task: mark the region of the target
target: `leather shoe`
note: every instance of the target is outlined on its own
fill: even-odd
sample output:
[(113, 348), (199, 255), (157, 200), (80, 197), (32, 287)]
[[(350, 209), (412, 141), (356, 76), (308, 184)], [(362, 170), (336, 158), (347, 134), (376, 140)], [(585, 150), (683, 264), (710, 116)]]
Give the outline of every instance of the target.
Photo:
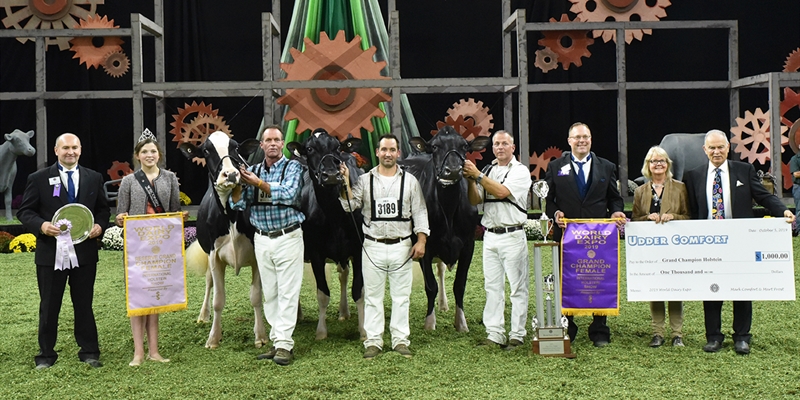
[(664, 344), (664, 339), (662, 336), (658, 335), (654, 335), (650, 343), (649, 342), (649, 347), (655, 348), (659, 347)]
[(750, 347), (748, 343), (744, 341), (736, 341), (734, 345), (735, 352), (738, 354), (743, 355), (748, 355), (750, 352)]
[(684, 344), (681, 337), (679, 336), (677, 336), (673, 338), (672, 342), (672, 346), (677, 347), (684, 347)]
[(609, 341), (603, 339), (599, 339), (601, 340), (594, 341), (594, 346), (598, 348), (602, 348), (608, 345), (609, 343)]
[(42, 362), (42, 363), (37, 364), (35, 368), (37, 370), (41, 370), (50, 368), (53, 365), (46, 362)]
[(722, 347), (722, 343), (719, 341), (710, 341), (705, 345), (703, 347), (703, 351), (708, 352), (718, 352)]
[(87, 364), (93, 368), (99, 368), (103, 366), (103, 365), (99, 360), (95, 359), (87, 359), (83, 361), (83, 362)]

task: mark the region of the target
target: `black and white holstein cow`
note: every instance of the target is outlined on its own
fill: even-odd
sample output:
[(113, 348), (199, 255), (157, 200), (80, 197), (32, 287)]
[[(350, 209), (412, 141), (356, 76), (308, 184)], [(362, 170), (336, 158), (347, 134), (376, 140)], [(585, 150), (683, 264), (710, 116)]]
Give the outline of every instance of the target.
[[(467, 195), (467, 182), (462, 179), (462, 171), (467, 152), (483, 150), (490, 142), (490, 137), (480, 136), (469, 142), (459, 134), (450, 126), (445, 126), (428, 142), (418, 137), (410, 138), (412, 148), (420, 152), (403, 160), (399, 163), (417, 178), (425, 197), (431, 233), (427, 241), (425, 255), (420, 261), (425, 283), (428, 305), (425, 323), (425, 330), (433, 330), (436, 326), (434, 303), (438, 292), (440, 309), (444, 311), (448, 309), (446, 295), (444, 289), (444, 264), (451, 268), (457, 263), (456, 275), (453, 287), (453, 291), (457, 306), (454, 324), (455, 329), (460, 332), (469, 332), (463, 309), (463, 301), (468, 273), (474, 250), (474, 235), (479, 219), (476, 207), (470, 204)], [(438, 264), (439, 283), (438, 287), (432, 265), (434, 259), (441, 260)]]
[[(206, 284), (204, 299), (197, 322), (208, 322), (210, 314), (209, 305), (211, 298), (211, 289), (214, 288), (213, 305), (214, 312), (212, 326), (205, 347), (213, 349), (218, 347), (222, 336), (221, 317), (225, 302), (225, 270), (228, 265), (234, 267), (237, 276), (242, 266), (251, 266), (252, 276), (250, 291), (250, 301), (254, 309), (255, 320), (254, 331), (256, 348), (268, 343), (268, 337), (265, 329), (262, 305), (262, 287), (254, 252), (253, 239), (255, 231), (249, 220), (249, 212), (233, 211), (228, 202), (233, 188), (240, 184), (239, 166), (246, 163), (242, 157), (253, 153), (259, 146), (258, 140), (248, 139), (240, 145), (220, 130), (208, 136), (207, 140), (198, 147), (185, 143), (180, 146), (181, 150), (187, 158), (204, 158), (209, 172), (210, 185), (200, 204), (197, 221), (197, 240), (187, 251), (187, 263), (197, 263), (192, 267), (198, 270), (205, 270)], [(197, 246), (201, 247), (203, 254), (199, 256)]]
[(362, 173), (351, 153), (361, 145), (361, 139), (350, 138), (341, 143), (322, 129), (317, 129), (303, 143), (291, 142), (287, 144), (287, 148), (297, 155), (303, 156), (307, 165), (307, 170), (304, 174), (305, 183), (303, 187), (301, 207), (307, 218), (302, 224), (304, 235), (305, 259), (310, 261), (316, 282), (319, 308), (319, 318), (315, 339), (320, 340), (327, 338), (326, 312), (330, 299), (330, 292), (324, 268), (328, 259), (338, 265), (340, 286), (339, 321), (350, 317), (347, 295), (348, 263), (352, 258), (353, 283), (351, 291), (353, 300), (357, 304), (360, 337), (365, 338), (363, 327), (363, 277), (361, 267), (361, 235), (363, 219), (360, 210), (351, 214), (344, 211), (339, 201), (339, 196), (344, 180), (340, 170), (340, 164), (345, 163), (349, 169), (351, 182), (355, 182)]

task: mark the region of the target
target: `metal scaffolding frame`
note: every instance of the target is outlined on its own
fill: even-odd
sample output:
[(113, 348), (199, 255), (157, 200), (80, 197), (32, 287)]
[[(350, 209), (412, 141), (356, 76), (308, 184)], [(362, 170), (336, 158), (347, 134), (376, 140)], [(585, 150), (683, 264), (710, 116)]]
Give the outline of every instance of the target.
[[(272, 0), (272, 12), (262, 13), (262, 75), (262, 81), (165, 82), (163, 27), (163, 0), (154, 0), (155, 22), (139, 14), (131, 14), (131, 29), (68, 29), (62, 30), (14, 29), (0, 30), (0, 38), (33, 37), (36, 43), (36, 90), (32, 92), (0, 92), (0, 100), (36, 100), (37, 168), (45, 167), (47, 157), (47, 130), (46, 109), (48, 101), (78, 99), (133, 99), (133, 128), (130, 139), (134, 142), (143, 129), (145, 99), (156, 99), (156, 128), (159, 144), (166, 147), (167, 123), (163, 99), (170, 98), (214, 97), (262, 97), (264, 118), (267, 123), (278, 123), (280, 109), (275, 100), (287, 89), (310, 88), (380, 88), (391, 92), (393, 100), (389, 108), (392, 130), (400, 134), (402, 126), (400, 94), (477, 93), (503, 93), (505, 130), (519, 135), (520, 160), (527, 165), (530, 157), (529, 95), (536, 92), (617, 91), (617, 134), (621, 192), (627, 193), (628, 171), (627, 138), (627, 90), (728, 89), (730, 99), (730, 119), (732, 123), (739, 114), (739, 90), (747, 88), (768, 88), (771, 126), (780, 126), (780, 86), (800, 85), (800, 73), (770, 73), (744, 78), (739, 78), (738, 57), (738, 21), (571, 22), (563, 23), (528, 23), (524, 9), (511, 11), (511, 0), (502, 0), (502, 76), (467, 78), (423, 78), (401, 79), (400, 67), (399, 13), (396, 9), (396, 0), (388, 0), (389, 66), (391, 80), (296, 81), (279, 80), (281, 51), (280, 0)], [(620, 39), (626, 29), (728, 29), (728, 80), (714, 81), (627, 82), (625, 42), (620, 40), (616, 43), (616, 82), (541, 83), (529, 82), (527, 36), (530, 32), (576, 30), (583, 31), (596, 29), (615, 30)], [(132, 49), (131, 64), (132, 90), (52, 91), (46, 90), (45, 39), (56, 33), (60, 36), (81, 37), (130, 36)], [(155, 81), (146, 83), (143, 78), (144, 58), (142, 50), (143, 36), (155, 36)], [(780, 160), (780, 146), (772, 146), (772, 160)], [(771, 130), (771, 143), (780, 143), (779, 130)], [(781, 183), (781, 169), (772, 167), (772, 172)], [(513, 120), (515, 105), (518, 113), (516, 125)], [(512, 76), (515, 61), (518, 76)]]

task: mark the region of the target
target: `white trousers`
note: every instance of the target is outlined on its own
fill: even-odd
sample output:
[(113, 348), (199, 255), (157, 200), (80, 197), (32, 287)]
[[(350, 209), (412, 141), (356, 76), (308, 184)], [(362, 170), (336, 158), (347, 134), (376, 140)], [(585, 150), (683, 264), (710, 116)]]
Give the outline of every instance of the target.
[(274, 347), (292, 351), (294, 344), (292, 335), (296, 325), (299, 298), (303, 275), (304, 248), (302, 228), (294, 231), (274, 239), (259, 234), (255, 235), (254, 246), (262, 283), (264, 316), (271, 327), (269, 335)]
[(501, 344), (506, 344), (504, 312), (505, 308), (505, 277), (509, 282), (511, 307), (511, 329), (507, 338), (523, 341), (526, 335), (526, 325), (528, 312), (529, 292), (529, 277), (527, 240), (524, 230), (519, 230), (511, 233), (495, 234), (487, 231), (484, 236), (483, 259), (483, 268), (485, 281), (486, 303), (483, 314), (483, 320), (489, 340)]
[(400, 344), (409, 345), (409, 308), (413, 277), (412, 268), (412, 263), (410, 259), (411, 241), (405, 240), (396, 244), (387, 244), (379, 243), (366, 239), (364, 243), (364, 251), (362, 255), (362, 267), (364, 283), (364, 327), (367, 337), (364, 347), (374, 346), (383, 349), (383, 336), (385, 323), (384, 308), (385, 285), (388, 278), (392, 304), (390, 326), (392, 349)]

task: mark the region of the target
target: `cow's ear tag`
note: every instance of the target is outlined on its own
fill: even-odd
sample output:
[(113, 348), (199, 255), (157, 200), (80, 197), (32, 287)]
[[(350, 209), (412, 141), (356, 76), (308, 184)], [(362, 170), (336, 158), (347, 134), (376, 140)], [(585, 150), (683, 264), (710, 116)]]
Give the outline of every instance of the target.
[(348, 148), (352, 147), (352, 142), (347, 142), (347, 144), (346, 144)]

